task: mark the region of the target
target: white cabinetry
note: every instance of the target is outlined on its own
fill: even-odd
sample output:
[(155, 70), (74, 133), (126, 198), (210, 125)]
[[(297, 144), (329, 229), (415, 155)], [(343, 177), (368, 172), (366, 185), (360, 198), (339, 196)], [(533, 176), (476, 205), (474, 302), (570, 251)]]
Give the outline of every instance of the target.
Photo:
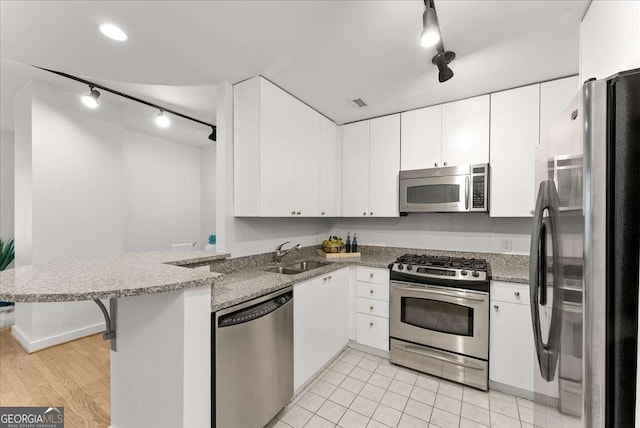
[(489, 163), (489, 127), (490, 101), (489, 94), (477, 97), (470, 98), (459, 101), (448, 103), (442, 105), (442, 166), (449, 166), (485, 163)]
[(339, 215), (339, 209), (338, 204), (341, 193), (340, 185), (341, 181), (341, 173), (340, 129), (335, 123), (326, 118), (321, 116), (320, 121), (320, 217), (335, 217)]
[(490, 216), (495, 217), (530, 217), (535, 193), (534, 184), (535, 150), (539, 142), (540, 85), (537, 84), (491, 94), (490, 159)]
[(287, 216), (320, 216), (320, 114), (261, 77), (255, 77), (234, 86), (234, 203), (236, 216), (282, 217)]
[(566, 78), (545, 82), (540, 84), (540, 144), (545, 144), (552, 125), (559, 117), (561, 113), (578, 93), (579, 89), (578, 76), (573, 76)]
[(490, 333), (490, 353), (489, 357), (490, 367), (490, 381), (513, 388), (517, 388), (521, 393), (532, 392), (534, 388), (534, 372), (535, 356), (529, 299), (528, 285), (521, 284), (491, 281)]
[(396, 114), (375, 119), (358, 122), (342, 126), (342, 159), (343, 171), (342, 214), (346, 217), (361, 217), (365, 216), (390, 217), (398, 217), (398, 177), (400, 166), (400, 115)]
[(385, 351), (389, 351), (389, 271), (384, 269), (357, 267), (357, 285), (356, 326), (357, 342), (361, 344)]
[(294, 391), (299, 389), (348, 343), (349, 337), (349, 268), (344, 268), (293, 286), (294, 288)]
[(428, 107), (401, 113), (401, 170), (409, 170), (431, 168), (441, 165), (442, 155), (442, 135), (441, 131), (442, 119), (442, 105), (435, 105), (437, 106)]

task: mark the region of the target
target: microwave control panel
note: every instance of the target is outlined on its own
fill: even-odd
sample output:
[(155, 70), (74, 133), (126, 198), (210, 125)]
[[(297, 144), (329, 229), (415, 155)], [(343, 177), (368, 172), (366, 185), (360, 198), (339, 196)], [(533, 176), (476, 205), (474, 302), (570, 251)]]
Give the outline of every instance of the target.
[(487, 166), (476, 166), (472, 167), (472, 197), (471, 206), (472, 210), (484, 211), (488, 211), (487, 196), (487, 179), (488, 175)]

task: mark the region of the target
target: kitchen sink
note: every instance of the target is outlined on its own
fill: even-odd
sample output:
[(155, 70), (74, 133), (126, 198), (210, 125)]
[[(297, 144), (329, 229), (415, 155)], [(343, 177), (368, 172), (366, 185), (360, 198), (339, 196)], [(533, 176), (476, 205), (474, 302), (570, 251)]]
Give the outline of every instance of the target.
[(267, 272), (283, 274), (288, 275), (293, 275), (316, 269), (331, 264), (327, 262), (306, 261), (295, 263), (281, 267), (274, 267), (266, 270)]

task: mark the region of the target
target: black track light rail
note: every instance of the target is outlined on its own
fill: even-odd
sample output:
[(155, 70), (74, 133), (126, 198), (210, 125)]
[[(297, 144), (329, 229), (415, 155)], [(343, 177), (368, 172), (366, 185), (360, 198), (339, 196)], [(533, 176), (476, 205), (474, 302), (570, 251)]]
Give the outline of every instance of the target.
[(84, 84), (90, 87), (91, 89), (96, 88), (133, 101), (159, 110), (182, 118), (211, 128), (212, 132), (209, 136), (209, 140), (216, 141), (217, 135), (217, 126), (183, 114), (135, 97), (119, 91), (66, 73), (58, 71), (35, 66), (37, 68)]

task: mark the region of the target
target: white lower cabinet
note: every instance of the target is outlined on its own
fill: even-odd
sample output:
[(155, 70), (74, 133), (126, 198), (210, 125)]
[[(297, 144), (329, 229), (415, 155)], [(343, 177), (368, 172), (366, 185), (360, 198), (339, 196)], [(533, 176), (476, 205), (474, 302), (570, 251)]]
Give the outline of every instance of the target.
[(382, 269), (363, 267), (358, 267), (357, 279), (356, 324), (357, 343), (381, 350), (385, 351), (389, 351), (389, 271), (386, 269)]
[(530, 308), (528, 298), (528, 285), (521, 284), (492, 281), (491, 286), (490, 331), (490, 368), (489, 377), (491, 381), (527, 392), (532, 392), (534, 383), (534, 365), (535, 361), (533, 335)]
[(294, 286), (294, 390), (298, 390), (339, 351), (349, 342), (349, 268), (344, 268), (301, 283)]

